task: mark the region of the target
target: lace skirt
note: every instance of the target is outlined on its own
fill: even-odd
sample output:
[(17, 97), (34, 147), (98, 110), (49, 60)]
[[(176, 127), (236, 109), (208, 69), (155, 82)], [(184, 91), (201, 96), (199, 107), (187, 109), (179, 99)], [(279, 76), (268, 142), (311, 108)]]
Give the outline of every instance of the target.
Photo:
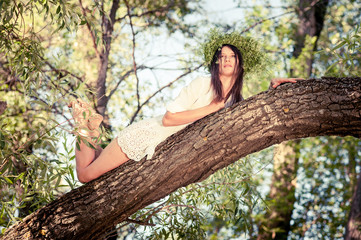
[(128, 158), (136, 161), (140, 161), (144, 156), (147, 156), (147, 159), (151, 159), (154, 153), (156, 146), (164, 140), (169, 136), (180, 130), (186, 126), (186, 125), (171, 127), (164, 127), (162, 124), (162, 119), (163, 115), (158, 117), (149, 119), (142, 120), (130, 125), (121, 131), (117, 137), (118, 144), (122, 150), (128, 157)]

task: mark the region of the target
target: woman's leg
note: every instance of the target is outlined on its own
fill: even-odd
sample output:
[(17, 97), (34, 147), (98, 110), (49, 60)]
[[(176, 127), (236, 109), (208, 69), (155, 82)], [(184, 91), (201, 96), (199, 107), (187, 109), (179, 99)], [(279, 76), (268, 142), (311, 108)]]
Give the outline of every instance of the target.
[(80, 150), (76, 150), (76, 168), (77, 174), (79, 181), (84, 183), (88, 182), (117, 167), (129, 160), (129, 159), (126, 155), (121, 149), (117, 142), (117, 139), (115, 139), (104, 149), (103, 149), (98, 157), (96, 157), (96, 150), (87, 146), (87, 145), (82, 142), (80, 145)]
[[(79, 135), (81, 139), (79, 144), (80, 150), (76, 149), (75, 156), (76, 154), (76, 170), (79, 181), (84, 182), (88, 182), (117, 167), (123, 163), (129, 160), (129, 158), (122, 151), (117, 142), (117, 139), (114, 140), (104, 149), (97, 145), (97, 141), (93, 140), (98, 138), (101, 133), (97, 130), (103, 119), (103, 117), (95, 112), (88, 104), (79, 99), (72, 101), (69, 105), (69, 107), (73, 108), (73, 117), (77, 127), (76, 128), (77, 135)], [(87, 141), (94, 146), (96, 150), (85, 144), (83, 140)]]

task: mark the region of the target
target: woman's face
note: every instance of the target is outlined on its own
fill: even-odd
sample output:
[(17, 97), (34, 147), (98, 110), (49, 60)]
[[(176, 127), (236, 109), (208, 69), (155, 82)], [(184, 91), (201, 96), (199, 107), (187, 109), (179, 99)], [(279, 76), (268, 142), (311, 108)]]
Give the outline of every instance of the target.
[(224, 46), (221, 51), (221, 55), (219, 59), (219, 72), (221, 76), (228, 76), (226, 77), (232, 76), (235, 72), (237, 66), (236, 65), (237, 61), (236, 60), (236, 55), (228, 46)]

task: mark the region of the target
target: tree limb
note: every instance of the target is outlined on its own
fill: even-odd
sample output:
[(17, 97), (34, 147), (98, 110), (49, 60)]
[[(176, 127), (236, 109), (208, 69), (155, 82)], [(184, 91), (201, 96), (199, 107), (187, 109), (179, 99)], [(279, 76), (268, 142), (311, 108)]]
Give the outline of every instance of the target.
[(125, 6), (126, 4), (127, 11), (129, 18), (129, 23), (131, 28), (132, 36), (132, 51), (133, 69), (136, 80), (136, 85), (137, 107), (138, 111), (140, 108), (140, 104), (139, 85), (139, 79), (137, 71), (137, 66), (135, 57), (135, 53), (136, 43), (135, 38), (136, 34), (134, 30), (132, 18), (130, 14), (130, 7), (127, 0), (124, 0)]
[(307, 80), (292, 84), (285, 84), (276, 89), (261, 93), (248, 99), (195, 122), (179, 132), (170, 137), (158, 146), (152, 159), (137, 162), (129, 161), (95, 180), (66, 194), (30, 215), (7, 230), (3, 239), (97, 239), (100, 235), (119, 223), (127, 220), (130, 215), (150, 204), (155, 202), (180, 188), (205, 179), (216, 171), (230, 164), (247, 155), (261, 150), (273, 145), (287, 140), (318, 136), (331, 135), (361, 137), (361, 78), (324, 78)]

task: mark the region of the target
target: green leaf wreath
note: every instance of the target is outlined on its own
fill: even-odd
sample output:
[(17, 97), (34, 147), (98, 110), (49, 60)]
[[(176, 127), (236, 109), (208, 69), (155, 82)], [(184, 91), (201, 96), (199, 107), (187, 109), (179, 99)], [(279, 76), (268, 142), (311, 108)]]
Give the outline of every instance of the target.
[(235, 31), (231, 33), (222, 33), (216, 29), (211, 29), (208, 35), (206, 42), (201, 45), (201, 50), (204, 57), (205, 64), (209, 70), (213, 56), (217, 50), (221, 48), (224, 44), (229, 44), (234, 46), (238, 48), (242, 54), (244, 62), (244, 67), (245, 75), (253, 74), (267, 71), (268, 67), (269, 67), (271, 62), (266, 53), (263, 49), (260, 43), (254, 39), (250, 37), (246, 37), (242, 36), (239, 32)]

